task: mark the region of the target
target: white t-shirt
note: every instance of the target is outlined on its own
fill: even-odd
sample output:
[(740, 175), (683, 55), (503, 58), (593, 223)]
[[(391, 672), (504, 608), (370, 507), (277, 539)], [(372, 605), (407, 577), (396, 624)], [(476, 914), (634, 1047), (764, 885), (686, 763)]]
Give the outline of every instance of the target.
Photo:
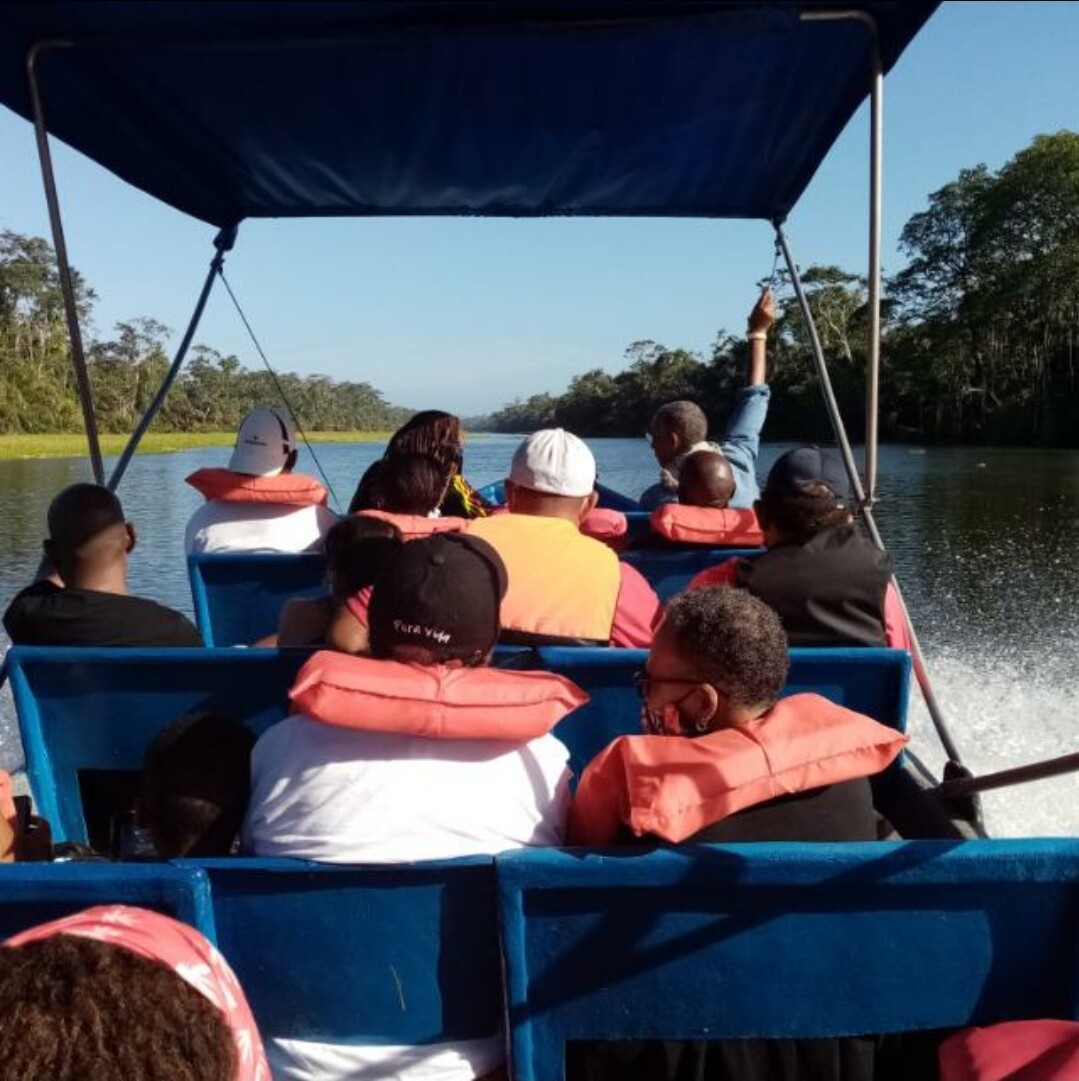
[(187, 554), (205, 552), (263, 552), (300, 553), (320, 548), (324, 535), (338, 520), (337, 516), (325, 506), (301, 506), (267, 503), (251, 503), (208, 501), (196, 510), (187, 524), (185, 535), (185, 550)]
[[(524, 744), (487, 740), (442, 740), (339, 728), (293, 714), (266, 731), (253, 749), (251, 799), (243, 831), (244, 851), (261, 856), (287, 856), (333, 863), (394, 863), (496, 853), (525, 846), (554, 846), (563, 843), (569, 800), (568, 750), (551, 734)], [(405, 1048), (291, 1040), (268, 1040), (267, 1049), (276, 1078), (292, 1081), (352, 1081), (373, 1076), (390, 1081), (470, 1081), (494, 1069), (504, 1057), (501, 1039)]]

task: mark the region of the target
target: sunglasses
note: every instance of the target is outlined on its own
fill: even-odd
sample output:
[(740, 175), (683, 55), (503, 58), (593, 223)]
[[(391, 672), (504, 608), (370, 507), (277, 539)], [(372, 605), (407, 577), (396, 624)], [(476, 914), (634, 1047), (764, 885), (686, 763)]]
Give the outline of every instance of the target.
[(670, 677), (650, 677), (646, 670), (641, 669), (634, 673), (632, 677), (633, 686), (642, 699), (647, 698), (651, 693), (654, 686), (665, 684), (700, 685), (703, 681), (699, 679), (678, 678)]

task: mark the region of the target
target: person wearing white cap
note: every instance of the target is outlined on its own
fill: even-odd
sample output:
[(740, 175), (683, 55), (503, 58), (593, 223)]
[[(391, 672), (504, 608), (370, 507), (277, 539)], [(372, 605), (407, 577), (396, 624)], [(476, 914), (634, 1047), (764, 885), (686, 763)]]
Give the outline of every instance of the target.
[(228, 468), (202, 468), (185, 479), (207, 500), (192, 516), (185, 531), (186, 553), (244, 551), (297, 553), (320, 548), (325, 534), (338, 519), (327, 507), (327, 489), (311, 477), (293, 472), (297, 457), (296, 431), (286, 411), (262, 406), (247, 414), (241, 423)]
[(633, 648), (646, 647), (652, 639), (652, 625), (660, 606), (659, 599), (638, 571), (618, 560), (612, 549), (580, 532), (580, 523), (596, 505), (594, 456), (583, 441), (561, 428), (537, 431), (520, 444), (514, 455), (506, 487), (509, 514), (498, 514), (471, 522), (467, 530), (492, 544), (507, 566), (509, 585), (502, 606), (502, 642), (530, 644), (605, 644)]

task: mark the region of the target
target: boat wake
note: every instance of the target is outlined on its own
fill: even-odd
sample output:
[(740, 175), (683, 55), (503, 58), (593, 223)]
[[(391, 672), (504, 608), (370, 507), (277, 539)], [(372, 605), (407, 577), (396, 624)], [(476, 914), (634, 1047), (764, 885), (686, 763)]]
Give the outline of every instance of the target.
[[(992, 651), (972, 650), (970, 644), (928, 650), (927, 660), (936, 694), (965, 765), (977, 775), (1005, 769), (1077, 751), (1079, 692), (1075, 679), (1079, 632), (1074, 643), (1059, 643), (1053, 652), (1010, 650), (1003, 656), (998, 647)], [(985, 793), (982, 798), (987, 830), (995, 837), (1079, 835), (1079, 772)], [(913, 689), (910, 716), (911, 749), (939, 777), (945, 758), (921, 696)]]

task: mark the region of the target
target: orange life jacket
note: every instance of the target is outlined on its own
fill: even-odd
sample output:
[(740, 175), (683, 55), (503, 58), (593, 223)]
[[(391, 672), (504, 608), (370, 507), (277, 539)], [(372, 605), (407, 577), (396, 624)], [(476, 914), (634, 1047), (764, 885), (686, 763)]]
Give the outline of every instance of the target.
[(422, 538), (440, 533), (461, 531), (468, 524), (466, 519), (455, 517), (446, 517), (430, 518), (421, 515), (399, 514), (380, 510), (370, 509), (357, 512), (357, 516), (376, 518), (391, 523), (399, 529), (405, 541)]
[(624, 547), (628, 524), (624, 513), (614, 510), (598, 507), (588, 512), (580, 524), (579, 530), (584, 535), (600, 541), (617, 551)]
[(466, 530), (493, 545), (507, 567), (508, 589), (501, 606), (501, 623), (506, 640), (516, 641), (609, 643), (621, 582), (618, 557), (606, 546), (581, 534), (574, 523), (565, 519), (509, 513), (471, 521)]
[(1071, 1081), (1079, 1076), (1079, 1021), (1040, 1019), (1005, 1022), (982, 1028), (967, 1028), (949, 1037), (937, 1048), (940, 1081)]
[(676, 844), (736, 812), (774, 798), (875, 774), (892, 762), (908, 739), (902, 733), (814, 694), (798, 694), (782, 700), (760, 718), (742, 726), (722, 729), (694, 739), (682, 736), (638, 735), (618, 737), (586, 767), (575, 795), (570, 818), (570, 842), (576, 844), (600, 845), (614, 843), (626, 826), (637, 836), (650, 834)]
[(718, 547), (756, 547), (763, 544), (763, 535), (753, 509), (714, 508), (698, 507), (669, 502), (657, 508), (650, 517), (651, 530), (658, 535), (673, 542)]
[(340, 727), (448, 740), (485, 739), (525, 742), (548, 733), (565, 715), (590, 700), (587, 694), (565, 677), (548, 672), (415, 665), (322, 651), (314, 654), (300, 670), (289, 696), (294, 709), (313, 719)]
[(202, 468), (186, 477), (186, 481), (209, 501), (241, 503), (263, 503), (296, 506), (310, 506), (327, 505), (327, 489), (312, 477), (294, 473), (282, 473), (275, 476), (261, 477), (237, 473), (221, 468)]

